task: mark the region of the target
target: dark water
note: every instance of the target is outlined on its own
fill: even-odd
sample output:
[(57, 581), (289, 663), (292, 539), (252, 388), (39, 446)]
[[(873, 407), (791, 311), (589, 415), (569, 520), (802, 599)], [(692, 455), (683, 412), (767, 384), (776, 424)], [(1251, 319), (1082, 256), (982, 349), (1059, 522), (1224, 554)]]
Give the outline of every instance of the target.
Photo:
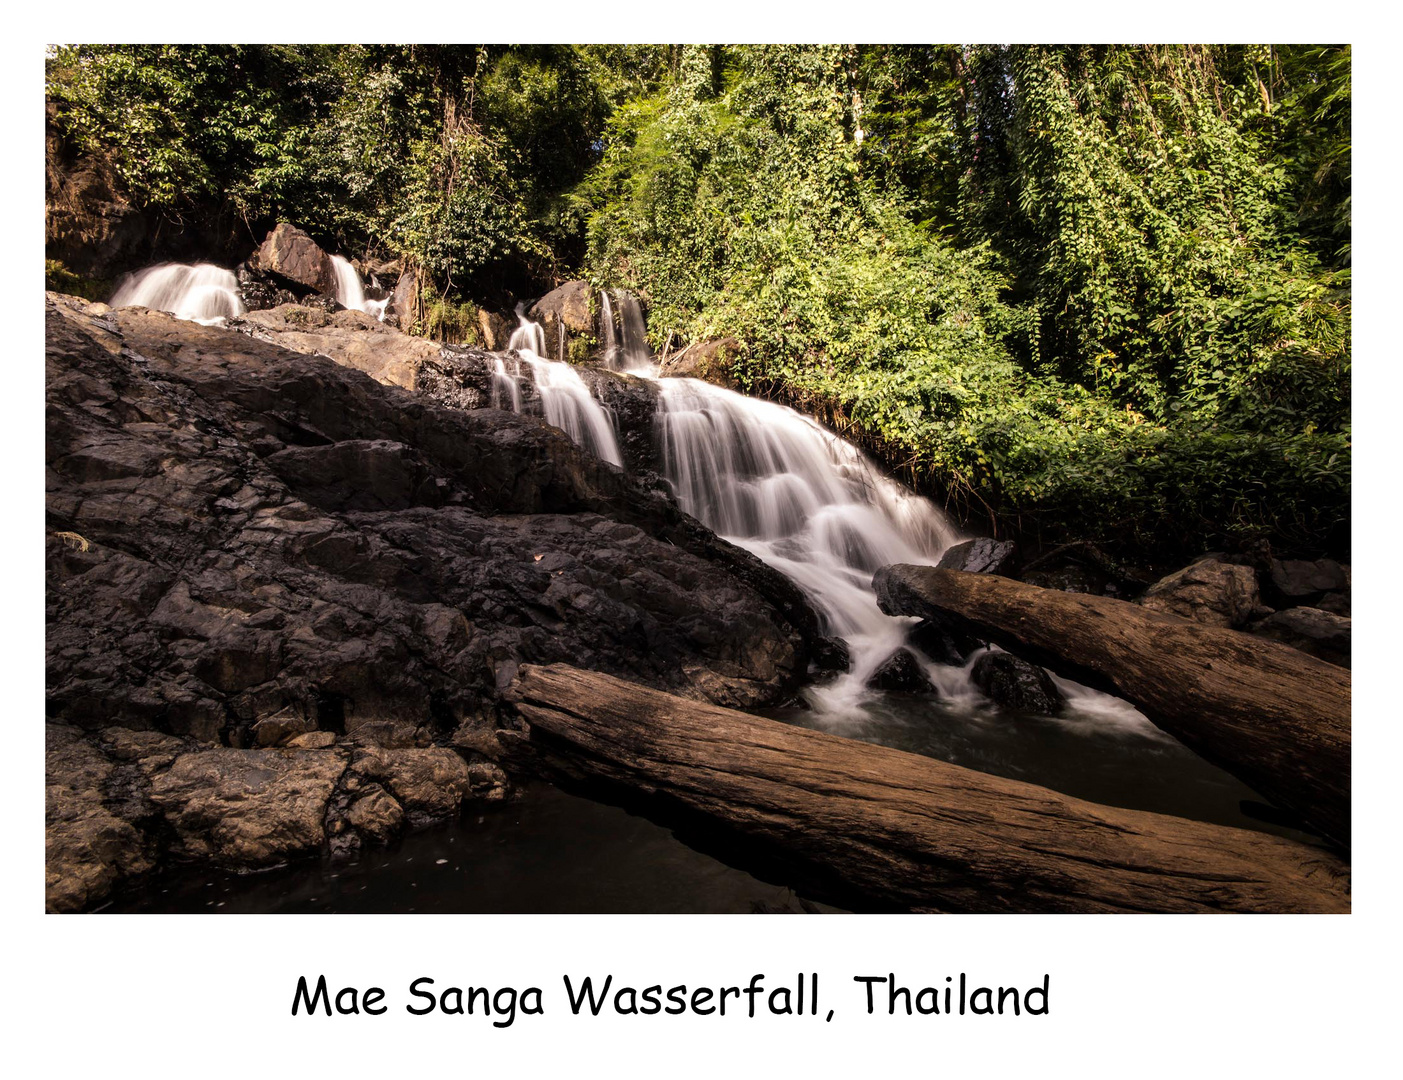
[[(173, 869), (128, 891), (103, 910), (118, 912), (607, 913), (660, 913), (828, 910), (686, 846), (667, 829), (624, 810), (584, 799), (544, 784), (533, 784), (516, 801), (475, 810), (458, 823), (406, 836), (390, 849), (370, 849), (351, 861), (302, 863), (256, 874)], [(1086, 800), (1313, 840), (1272, 817), (1272, 808), (1241, 781), (1201, 759), (1123, 702), (1058, 681), (1070, 698), (1059, 718), (1023, 715), (1001, 710), (958, 681), (946, 697), (885, 694), (867, 700), (861, 713), (843, 718), (799, 708), (769, 713), (776, 720), (924, 755), (992, 774), (1037, 784)]]
[(1171, 815), (1309, 840), (1309, 835), (1255, 815), (1276, 816), (1259, 794), (1229, 774), (1199, 757), (1122, 701), (1059, 680), (1070, 701), (1060, 717), (1025, 715), (1001, 709), (977, 695), (953, 699), (928, 695), (884, 694), (866, 701), (864, 716), (839, 717), (799, 708), (767, 713), (771, 718), (795, 725), (928, 756), (979, 771), (1042, 786), (1092, 802)]
[(168, 872), (121, 896), (103, 910), (112, 912), (519, 913), (714, 913), (812, 909), (786, 888), (770, 885), (687, 847), (664, 828), (629, 813), (540, 784), (529, 787), (520, 800), (483, 809), (454, 824), (410, 835), (389, 849), (375, 849), (345, 863), (304, 863), (254, 874), (180, 870)]

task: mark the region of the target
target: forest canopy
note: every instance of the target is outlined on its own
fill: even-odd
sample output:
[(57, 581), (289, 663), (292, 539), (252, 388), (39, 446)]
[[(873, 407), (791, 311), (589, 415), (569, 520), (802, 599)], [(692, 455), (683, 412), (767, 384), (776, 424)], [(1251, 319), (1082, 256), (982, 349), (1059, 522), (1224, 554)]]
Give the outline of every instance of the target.
[(333, 251), (402, 260), (441, 298), (504, 307), (571, 277), (633, 290), (646, 304), (654, 347), (727, 336), (741, 342), (730, 374), (744, 388), (802, 405), (870, 448), (910, 480), (1000, 530), (1185, 547), (1268, 539), (1282, 552), (1347, 546), (1350, 464), (1350, 52), (1348, 46), (481, 46), (65, 46), (48, 60), (49, 122), (69, 154), (103, 163), (132, 204), (182, 222), (219, 217), (238, 221), (252, 242), (280, 219), (298, 223)]

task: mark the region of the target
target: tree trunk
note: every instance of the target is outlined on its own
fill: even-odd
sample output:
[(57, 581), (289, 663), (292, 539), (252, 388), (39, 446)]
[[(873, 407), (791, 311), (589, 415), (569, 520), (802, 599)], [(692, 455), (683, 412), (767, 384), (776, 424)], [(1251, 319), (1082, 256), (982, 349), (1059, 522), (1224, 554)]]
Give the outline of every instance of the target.
[(945, 571), (923, 566), (897, 565), (880, 569), (873, 582), (884, 612), (944, 620), (1074, 680), (1100, 687), (1129, 700), (1158, 726), (1347, 849), (1350, 835), (1351, 672), (1298, 650), (1241, 632), (1207, 626), (1110, 598), (1048, 590), (1001, 577)]
[(557, 779), (569, 779), (691, 831), (688, 838), (813, 896), (864, 910), (920, 910), (957, 912), (1267, 911), (1348, 911), (1349, 868), (1327, 850), (1274, 836), (1144, 812), (1099, 806), (1026, 783), (999, 778), (921, 756), (828, 735), (665, 694), (598, 673), (554, 665), (524, 667), (508, 695), (531, 728), (513, 741)]

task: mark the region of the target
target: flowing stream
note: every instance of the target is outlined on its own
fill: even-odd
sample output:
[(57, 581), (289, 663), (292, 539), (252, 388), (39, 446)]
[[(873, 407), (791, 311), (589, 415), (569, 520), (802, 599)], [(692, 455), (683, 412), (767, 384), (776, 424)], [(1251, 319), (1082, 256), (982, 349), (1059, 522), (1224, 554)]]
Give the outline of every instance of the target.
[(382, 321), (389, 301), (388, 297), (378, 301), (366, 299), (363, 284), (358, 274), (350, 262), (342, 256), (332, 254), (331, 258), (335, 275), (335, 298), (344, 308), (362, 311), (373, 316)]
[(141, 306), (170, 313), (181, 319), (212, 325), (244, 313), (236, 277), (232, 272), (211, 264), (183, 264), (169, 263), (152, 266), (132, 274), (118, 287), (108, 304), (113, 307)]
[(571, 439), (603, 460), (622, 467), (623, 460), (612, 422), (607, 412), (594, 397), (573, 364), (545, 359), (545, 335), (541, 325), (526, 318), (523, 305), (517, 305), (519, 325), (509, 338), (508, 349), (518, 354), (518, 370), (508, 374), (504, 361), (499, 359), (497, 372), (494, 378), (494, 392), (505, 393), (515, 412), (522, 412), (524, 405), (515, 377), (521, 374), (519, 364), (524, 362), (539, 394), (547, 422), (563, 430)]

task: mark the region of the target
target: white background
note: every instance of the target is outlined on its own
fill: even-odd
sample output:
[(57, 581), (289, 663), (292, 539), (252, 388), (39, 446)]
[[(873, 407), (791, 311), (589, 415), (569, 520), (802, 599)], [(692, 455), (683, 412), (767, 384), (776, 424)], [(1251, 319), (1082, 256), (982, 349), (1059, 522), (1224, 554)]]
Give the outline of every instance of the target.
[[(1159, 1077), (1374, 1075), (1397, 1066), (1387, 1036), (1400, 1001), (1397, 945), (1399, 717), (1396, 558), (1398, 365), (1397, 95), (1396, 28), (1356, 18), (1348, 6), (1175, 3), (1148, 10), (1005, 4), (955, 12), (933, 5), (804, 5), (764, 12), (756, 4), (706, 3), (687, 9), (578, 3), (568, 6), (239, 4), (192, 12), (189, 5), (34, 5), (10, 11), (5, 88), (4, 379), (4, 555), (9, 601), (0, 629), (4, 667), (4, 920), (3, 1013), (10, 1075), (204, 1077), (324, 1074), (703, 1076), (1014, 1075)], [(51, 40), (309, 38), (379, 34), (449, 39), (655, 40), (812, 38), (882, 40), (1334, 40), (1355, 42), (1356, 483), (1355, 594), (1355, 914), (1337, 917), (892, 917), (200, 916), (48, 917), (42, 916), (42, 339), (38, 269), (42, 239), (42, 43)], [(607, 975), (635, 984), (735, 985), (762, 971), (771, 985), (817, 969), (835, 1020), (730, 1017), (572, 1018), (560, 976)], [(891, 973), (915, 988), (966, 971), (974, 981), (1026, 985), (1052, 975), (1047, 1017), (867, 1017), (854, 975)], [(482, 1017), (411, 1016), (403, 1011), (409, 981), (427, 974), (443, 985), (542, 986), (547, 1013), (498, 1030)], [(391, 1011), (382, 1017), (289, 1017), (293, 990), (300, 975), (386, 989)]]

